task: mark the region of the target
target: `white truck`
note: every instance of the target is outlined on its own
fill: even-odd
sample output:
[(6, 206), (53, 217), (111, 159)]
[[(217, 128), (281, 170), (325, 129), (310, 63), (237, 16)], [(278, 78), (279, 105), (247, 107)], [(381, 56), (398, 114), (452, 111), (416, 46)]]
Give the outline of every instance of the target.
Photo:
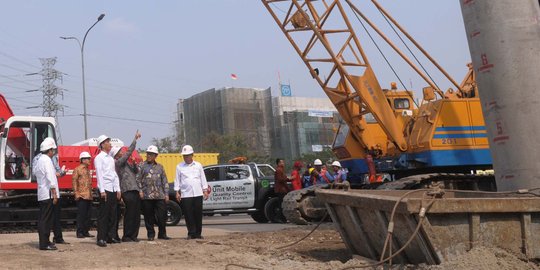
[[(256, 222), (261, 223), (273, 222), (278, 223), (286, 222), (281, 209), (281, 200), (274, 192), (274, 174), (275, 170), (270, 164), (261, 164), (249, 163), (247, 164), (225, 164), (213, 165), (204, 167), (205, 175), (209, 186), (210, 194), (209, 198), (203, 204), (203, 214), (208, 215), (219, 214), (248, 213)], [(168, 206), (168, 216), (167, 225), (177, 225), (182, 217), (181, 205), (176, 201), (173, 184), (170, 185), (170, 198)]]

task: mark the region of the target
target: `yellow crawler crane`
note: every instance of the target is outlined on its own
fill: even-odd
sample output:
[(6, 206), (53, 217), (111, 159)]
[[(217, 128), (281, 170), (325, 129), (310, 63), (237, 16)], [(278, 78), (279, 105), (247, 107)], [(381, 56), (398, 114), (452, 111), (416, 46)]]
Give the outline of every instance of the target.
[[(480, 190), (495, 190), (494, 178), (490, 176), (462, 176), (472, 171), (490, 169), (492, 164), (484, 121), (472, 66), (460, 85), (433, 59), (376, 0), (371, 1), (393, 28), (410, 41), (416, 48), (456, 89), (441, 90), (419, 62), (420, 68), (350, 0), (291, 1), (261, 0), (308, 68), (310, 73), (334, 104), (346, 124), (339, 129), (333, 147), (335, 155), (349, 172), (348, 180), (353, 187), (372, 188), (391, 180), (379, 188), (396, 189), (417, 188), (430, 185), (434, 181), (452, 188)], [(348, 17), (348, 13), (354, 14), (360, 24), (378, 34), (426, 83), (421, 104), (416, 105), (411, 89), (398, 90), (396, 84), (392, 83), (390, 89), (382, 88), (360, 43), (360, 39)], [(320, 218), (325, 213), (323, 205), (313, 198), (315, 187), (310, 189), (293, 192), (284, 199), (284, 213), (290, 221), (300, 224)], [(446, 177), (431, 179), (424, 174), (449, 173)]]
[[(457, 89), (444, 92), (410, 60), (349, 0), (310, 1), (286, 0), (261, 0), (348, 125), (335, 136), (334, 152), (353, 173), (352, 181), (359, 180), (354, 173), (366, 173), (370, 181), (391, 180), (378, 187), (386, 190), (349, 189), (348, 184), (340, 185), (343, 189), (314, 188), (290, 193), (283, 200), (284, 213), (294, 222), (304, 223), (311, 218), (325, 216), (327, 211), (350, 252), (379, 261), (370, 265), (353, 265), (346, 268), (375, 268), (384, 264), (438, 264), (480, 246), (497, 247), (520, 255), (528, 260), (540, 260), (540, 199), (538, 179), (538, 144), (530, 138), (540, 131), (537, 119), (540, 94), (536, 91), (540, 80), (536, 74), (540, 65), (539, 32), (540, 3), (536, 0), (460, 0), (473, 63), (464, 81), (459, 86), (375, 0), (363, 1), (374, 5), (397, 33), (397, 29), (442, 72)], [(406, 103), (414, 100), (407, 91), (382, 90), (366, 58), (347, 15), (347, 10), (352, 12), (363, 26), (368, 25), (388, 43), (427, 83), (422, 104), (407, 108)], [(469, 170), (493, 167), (488, 142), (492, 145), (498, 192), (487, 192), (496, 190), (494, 178), (462, 173)], [(476, 81), (482, 90), (483, 103), (481, 107)], [(482, 111), (489, 121), (485, 122)]]

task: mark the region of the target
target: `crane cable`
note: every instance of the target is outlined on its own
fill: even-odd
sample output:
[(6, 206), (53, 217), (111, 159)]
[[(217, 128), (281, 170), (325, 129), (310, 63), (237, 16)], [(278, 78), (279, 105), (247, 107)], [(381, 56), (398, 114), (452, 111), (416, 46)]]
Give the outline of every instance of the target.
[(418, 108), (420, 107), (419, 106), (412, 95), (407, 88), (396, 71), (387, 58), (377, 43), (369, 32), (367, 28), (363, 22), (354, 8), (351, 7), (352, 3), (348, 2), (349, 5), (353, 11), (353, 13), (359, 22), (362, 26), (369, 37), (385, 61), (399, 81), (402, 86), (406, 91), (408, 95), (416, 106)]
[(401, 36), (397, 31), (392, 23), (391, 24), (387, 17), (388, 16), (385, 16), (383, 12), (378, 8), (378, 9), (382, 16), (386, 21), (391, 28), (401, 41), (419, 65), (426, 74), (435, 85), (438, 89), (441, 89), (436, 82), (422, 64), (419, 60), (414, 53), (406, 43)]

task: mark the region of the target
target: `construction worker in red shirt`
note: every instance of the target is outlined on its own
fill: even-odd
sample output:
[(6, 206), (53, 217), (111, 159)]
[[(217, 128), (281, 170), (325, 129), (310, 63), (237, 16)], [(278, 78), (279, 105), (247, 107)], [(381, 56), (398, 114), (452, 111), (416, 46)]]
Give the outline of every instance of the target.
[(293, 166), (293, 170), (291, 174), (292, 190), (297, 190), (302, 189), (302, 176), (300, 170), (302, 169), (303, 165), (301, 161), (295, 161), (294, 165)]

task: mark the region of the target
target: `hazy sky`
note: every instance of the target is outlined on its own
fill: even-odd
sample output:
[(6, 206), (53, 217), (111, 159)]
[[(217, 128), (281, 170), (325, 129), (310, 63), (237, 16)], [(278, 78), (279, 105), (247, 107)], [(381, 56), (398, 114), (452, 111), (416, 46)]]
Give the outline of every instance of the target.
[[(185, 98), (208, 89), (230, 86), (263, 88), (272, 87), (274, 96), (278, 94), (278, 71), (283, 82), (290, 82), (294, 96), (326, 97), (307, 71), (307, 69), (259, 0), (97, 1), (66, 0), (62, 1), (1, 1), (0, 18), (0, 92), (5, 95), (17, 115), (41, 115), (41, 109), (26, 109), (41, 103), (41, 92), (24, 92), (41, 87), (41, 76), (25, 76), (41, 69), (39, 58), (57, 57), (56, 69), (67, 74), (57, 85), (66, 89), (62, 103), (67, 106), (63, 116), (59, 118), (63, 144), (70, 144), (83, 139), (81, 62), (79, 48), (75, 40), (61, 40), (59, 36), (75, 36), (82, 40), (84, 34), (102, 12), (106, 17), (94, 27), (86, 39), (85, 56), (87, 106), (88, 120), (89, 137), (96, 137), (103, 133), (130, 142), (136, 129), (142, 132), (141, 149), (149, 144), (152, 137), (162, 137), (171, 135), (177, 98)], [(467, 70), (465, 66), (470, 58), (458, 0), (380, 0), (380, 2), (460, 83)], [(396, 80), (364, 34), (363, 30), (356, 29), (383, 87)], [(419, 89), (426, 85), (401, 64), (396, 65), (407, 85)], [(444, 90), (451, 85), (446, 82), (438, 81)], [(238, 75), (238, 80), (231, 82), (230, 73)], [(366, 10), (368, 14), (377, 18), (377, 12)], [(361, 7), (368, 1), (355, 0)]]

